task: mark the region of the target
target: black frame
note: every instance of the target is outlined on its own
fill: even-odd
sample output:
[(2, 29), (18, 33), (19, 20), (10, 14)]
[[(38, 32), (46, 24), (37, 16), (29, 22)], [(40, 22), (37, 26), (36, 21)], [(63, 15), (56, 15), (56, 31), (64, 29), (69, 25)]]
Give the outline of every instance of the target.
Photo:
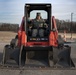
[[(25, 8), (24, 15), (26, 18), (25, 26), (26, 24), (25, 29), (27, 36), (28, 38), (28, 32), (27, 27), (28, 29), (27, 24), (28, 24), (27, 21), (27, 15), (30, 15), (30, 12), (33, 10), (45, 10), (47, 13), (48, 21), (50, 30), (49, 28), (49, 31), (51, 31), (51, 21), (52, 23), (51, 18), (51, 4), (25, 4)], [(28, 39), (27, 40), (28, 42)]]

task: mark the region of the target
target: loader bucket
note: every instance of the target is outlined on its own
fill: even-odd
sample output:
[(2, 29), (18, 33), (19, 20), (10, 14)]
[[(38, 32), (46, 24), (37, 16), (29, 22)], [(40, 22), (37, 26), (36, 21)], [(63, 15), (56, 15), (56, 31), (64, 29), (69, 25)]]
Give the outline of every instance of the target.
[[(43, 67), (50, 66), (49, 63), (49, 57), (48, 59), (49, 56), (49, 49), (46, 50), (38, 47), (34, 48), (34, 47), (29, 48), (31, 47), (23, 47), (21, 51), (20, 52), (20, 60), (19, 58), (20, 62), (20, 66), (28, 66), (35, 67), (33, 66), (38, 67)], [(50, 48), (51, 50), (51, 46)], [(51, 51), (50, 49), (50, 53)]]
[(53, 47), (53, 61), (55, 66), (68, 67), (75, 67), (75, 66), (70, 56), (71, 51), (71, 47), (67, 46), (62, 47), (64, 48), (59, 48)]
[(4, 65), (8, 66), (13, 65), (11, 66), (18, 65), (19, 65), (19, 55), (20, 49), (18, 48), (12, 49), (10, 45), (6, 45), (4, 48), (3, 55), (3, 67)]
[(75, 66), (71, 58), (70, 57), (71, 47), (67, 46), (62, 47), (64, 48), (53, 47), (49, 47), (49, 48), (44, 47), (44, 50), (41, 46), (41, 48), (37, 47), (35, 48), (33, 47), (29, 48), (31, 47), (26, 48), (28, 47), (22, 47), (22, 50), (20, 52), (20, 59), (19, 57), (20, 62), (20, 66), (30, 66), (35, 67), (33, 66), (38, 67), (54, 67), (52, 66), (61, 67), (75, 67)]
[[(36, 47), (26, 47), (22, 45), (20, 48), (18, 47), (14, 49), (12, 49), (10, 45), (6, 45), (4, 49), (3, 56), (3, 65), (9, 64), (10, 66), (12, 63), (12, 67), (14, 65), (18, 65), (19, 67), (23, 66), (28, 67), (28, 66), (33, 67), (55, 67), (53, 66), (60, 67), (75, 67), (75, 66), (70, 56), (71, 48), (72, 47), (66, 46), (59, 48), (61, 47), (57, 48), (59, 47), (38, 47), (40, 46)], [(13, 60), (15, 61), (12, 61)]]

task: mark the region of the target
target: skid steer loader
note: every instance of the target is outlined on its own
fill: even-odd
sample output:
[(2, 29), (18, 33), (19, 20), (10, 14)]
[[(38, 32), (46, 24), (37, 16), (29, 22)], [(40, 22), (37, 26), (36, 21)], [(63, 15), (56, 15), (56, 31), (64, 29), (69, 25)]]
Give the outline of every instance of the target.
[[(13, 66), (13, 65), (18, 65), (19, 67), (25, 66), (26, 67), (27, 66), (27, 67), (30, 66), (30, 67), (53, 67), (56, 66), (56, 67), (75, 67), (75, 66), (70, 56), (70, 53), (71, 53), (71, 47), (67, 45), (64, 45), (64, 42), (62, 38), (60, 35), (58, 35), (58, 30), (57, 29), (55, 18), (54, 16), (51, 16), (52, 13), (51, 13), (51, 9), (52, 7), (51, 7), (51, 4), (25, 4), (25, 11), (24, 11), (24, 16), (21, 23), (21, 25), (18, 32), (18, 35), (15, 37), (15, 39), (12, 39), (12, 41), (11, 42), (10, 45), (7, 45), (4, 47), (4, 51), (3, 51), (3, 66), (5, 66), (5, 65), (12, 65)], [(43, 17), (42, 17), (44, 21), (44, 23), (40, 23), (44, 25), (41, 27), (38, 26), (38, 27), (34, 27), (34, 26), (36, 23), (33, 23), (34, 22), (34, 19), (36, 15), (35, 15), (37, 12), (40, 12), (43, 13), (41, 15), (43, 14)], [(39, 29), (42, 29), (44, 32), (43, 32), (43, 36), (41, 36), (42, 32), (41, 33), (39, 33)], [(35, 29), (37, 30), (37, 33), (35, 33), (35, 31), (34, 32), (35, 34), (33, 34), (33, 31)], [(44, 16), (47, 15), (46, 17), (48, 18), (43, 18)], [(45, 27), (45, 23), (46, 23), (47, 27)], [(30, 20), (28, 20), (30, 16)], [(33, 18), (31, 18), (32, 16)], [(30, 27), (31, 25), (32, 27)], [(36, 34), (36, 36), (34, 36)], [(46, 12), (44, 13), (44, 12)], [(48, 13), (46, 14), (46, 13)]]

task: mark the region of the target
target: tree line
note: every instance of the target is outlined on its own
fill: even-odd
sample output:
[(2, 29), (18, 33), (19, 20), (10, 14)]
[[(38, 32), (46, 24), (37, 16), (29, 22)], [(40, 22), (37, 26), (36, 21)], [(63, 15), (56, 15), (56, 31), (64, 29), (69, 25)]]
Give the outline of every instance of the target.
[(19, 28), (19, 25), (17, 24), (3, 23), (0, 23), (0, 31), (12, 31), (17, 32)]
[(69, 33), (71, 32), (76, 33), (76, 22), (67, 21), (56, 19), (56, 21), (57, 27), (59, 32), (64, 32), (64, 30)]
[[(67, 21), (63, 20), (56, 19), (56, 21), (57, 27), (59, 32), (64, 32), (65, 29), (69, 34), (72, 30), (73, 33), (76, 33), (76, 22)], [(15, 24), (5, 23), (0, 23), (0, 31), (12, 31), (17, 32), (19, 28), (19, 24)]]

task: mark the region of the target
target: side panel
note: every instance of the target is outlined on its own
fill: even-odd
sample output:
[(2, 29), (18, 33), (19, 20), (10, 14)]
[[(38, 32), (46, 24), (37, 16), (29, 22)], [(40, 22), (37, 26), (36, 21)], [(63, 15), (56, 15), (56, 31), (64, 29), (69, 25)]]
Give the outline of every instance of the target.
[(21, 44), (22, 45), (26, 46), (27, 38), (25, 31), (22, 31), (22, 35)]
[(21, 46), (21, 35), (22, 37), (21, 31), (18, 31), (18, 46)]
[(25, 23), (25, 20), (24, 22), (25, 17), (23, 17), (20, 28), (18, 32), (18, 46), (25, 45), (26, 45), (26, 38), (27, 38), (25, 30), (25, 25), (24, 27)]
[(52, 46), (58, 46), (58, 32), (56, 24), (55, 17), (53, 15), (52, 20), (52, 31), (50, 32), (49, 39), (49, 45)]
[(57, 33), (52, 31), (51, 30), (49, 37), (49, 45), (52, 46), (58, 46), (57, 39)]

